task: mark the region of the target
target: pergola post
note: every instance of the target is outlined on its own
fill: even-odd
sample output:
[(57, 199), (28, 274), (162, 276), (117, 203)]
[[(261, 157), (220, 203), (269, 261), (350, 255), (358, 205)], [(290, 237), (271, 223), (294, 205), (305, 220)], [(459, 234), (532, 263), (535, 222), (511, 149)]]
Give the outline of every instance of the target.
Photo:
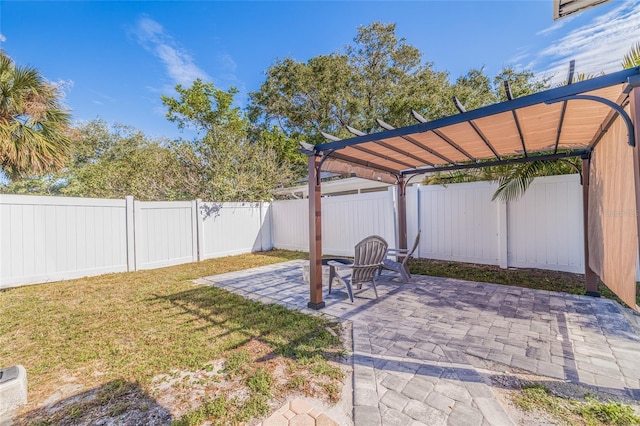
[(406, 216), (407, 212), (406, 205), (406, 182), (404, 176), (400, 176), (398, 180), (397, 186), (397, 210), (398, 218), (397, 216), (398, 226), (398, 245), (400, 249), (407, 249), (407, 223)]
[(310, 300), (307, 306), (312, 309), (319, 310), (325, 306), (322, 293), (322, 244), (321, 183), (320, 168), (321, 156), (313, 154), (308, 156), (309, 210), (309, 272)]
[(583, 203), (583, 223), (584, 245), (585, 286), (586, 294), (587, 295), (595, 297), (600, 297), (598, 285), (598, 275), (589, 267), (589, 187), (590, 165), (590, 155), (584, 155), (582, 158), (582, 181)]
[(640, 85), (636, 80), (636, 84), (632, 89), (629, 95), (630, 107), (630, 116), (633, 123), (635, 145), (633, 148), (634, 181), (636, 213), (636, 225), (639, 239), (638, 244), (640, 247), (640, 145)]

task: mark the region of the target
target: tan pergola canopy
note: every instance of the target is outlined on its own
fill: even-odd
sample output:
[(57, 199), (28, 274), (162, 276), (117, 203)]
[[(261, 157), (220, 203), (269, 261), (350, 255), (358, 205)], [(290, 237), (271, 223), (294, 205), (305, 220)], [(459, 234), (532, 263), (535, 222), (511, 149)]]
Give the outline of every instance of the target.
[[(636, 141), (640, 139), (637, 128), (640, 105), (635, 106), (634, 99), (640, 99), (640, 66), (511, 100), (510, 90), (506, 87), (510, 100), (467, 112), (455, 99), (460, 114), (428, 122), (413, 111), (418, 124), (396, 129), (383, 121), (377, 122), (387, 130), (369, 135), (348, 127), (356, 136), (343, 140), (324, 134), (331, 141), (308, 148), (309, 162), (311, 288), (311, 307), (322, 305), (320, 260), (321, 252), (320, 170), (352, 174), (360, 177), (398, 184), (398, 225), (401, 247), (406, 245), (406, 226), (403, 203), (406, 183), (410, 177), (431, 172), (483, 167), (520, 162), (557, 160), (565, 157), (582, 156), (583, 168), (585, 215), (585, 254), (588, 292), (597, 293), (597, 278), (589, 266), (589, 244), (597, 244), (601, 241), (588, 241), (588, 228), (595, 228), (594, 220), (608, 221), (607, 217), (587, 217), (589, 194), (588, 186), (590, 158), (597, 145), (609, 137), (605, 137), (612, 126), (616, 125), (616, 142), (628, 147), (621, 155), (634, 155), (634, 165), (628, 167), (630, 175), (623, 178), (635, 181), (635, 203), (640, 211), (640, 156)], [(628, 296), (631, 292), (627, 288), (625, 302), (635, 307), (635, 280), (623, 284), (627, 287), (634, 285), (633, 300)], [(608, 203), (622, 202), (622, 196), (607, 196)], [(637, 228), (634, 232), (634, 259), (637, 258)], [(597, 253), (610, 253), (610, 247), (598, 247)], [(615, 291), (618, 284), (605, 282)], [(637, 225), (640, 230), (640, 218), (635, 214)], [(612, 265), (597, 270), (613, 270)], [(601, 193), (593, 193), (591, 197), (601, 197)], [(616, 174), (614, 179), (622, 179), (622, 174)], [(598, 180), (609, 178), (598, 174)], [(615, 261), (617, 256), (608, 256)], [(597, 229), (608, 229), (605, 225)], [(612, 205), (610, 209), (621, 207)]]
[(398, 175), (409, 175), (444, 169), (467, 168), (470, 164), (488, 161), (492, 163), (507, 162), (519, 157), (526, 158), (541, 153), (561, 157), (571, 153), (580, 156), (579, 150), (591, 149), (600, 139), (606, 130), (603, 124), (615, 117), (615, 110), (603, 100), (622, 107), (627, 103), (631, 80), (638, 77), (637, 68), (568, 85), (437, 120), (397, 129), (392, 128), (381, 121), (382, 125), (390, 129), (382, 132), (316, 145), (315, 151), (334, 159), (382, 172)]

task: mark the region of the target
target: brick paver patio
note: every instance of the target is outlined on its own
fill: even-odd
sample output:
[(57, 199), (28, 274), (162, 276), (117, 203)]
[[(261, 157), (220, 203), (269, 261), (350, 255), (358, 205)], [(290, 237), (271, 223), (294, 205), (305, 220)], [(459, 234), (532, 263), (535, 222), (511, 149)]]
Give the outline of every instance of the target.
[[(364, 290), (351, 305), (343, 288), (336, 288), (331, 295), (324, 294), (327, 306), (320, 312), (352, 323), (353, 337), (353, 412), (355, 425), (507, 425), (514, 424), (479, 370), (472, 364), (472, 359), (483, 359), (551, 378), (591, 386), (600, 391), (640, 400), (640, 336), (636, 317), (615, 302), (606, 299), (433, 277), (415, 276), (409, 284), (398, 283), (383, 275), (378, 287), (379, 299), (375, 300), (373, 290)], [(221, 287), (249, 298), (307, 311), (308, 287), (302, 280), (302, 260), (289, 262), (204, 278), (197, 282)]]

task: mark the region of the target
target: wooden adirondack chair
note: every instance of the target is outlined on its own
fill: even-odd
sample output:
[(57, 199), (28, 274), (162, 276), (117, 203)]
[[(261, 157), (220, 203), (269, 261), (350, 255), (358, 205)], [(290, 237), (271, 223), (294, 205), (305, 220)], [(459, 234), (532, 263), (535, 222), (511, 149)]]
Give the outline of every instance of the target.
[[(408, 259), (413, 255), (419, 244), (421, 232), (420, 230), (417, 235), (413, 246), (411, 250), (407, 249), (387, 249), (387, 257), (383, 260), (383, 264), (380, 273), (383, 268), (391, 270), (400, 274), (403, 282), (408, 282), (411, 277), (407, 264)], [(396, 260), (391, 259), (390, 257), (395, 257)], [(400, 262), (396, 259), (402, 259)]]
[[(384, 239), (378, 236), (370, 236), (359, 242), (355, 247), (355, 252), (354, 263), (351, 265), (347, 265), (337, 262), (329, 262), (329, 266), (336, 268), (336, 274), (335, 279), (344, 284), (347, 289), (351, 302), (354, 303), (353, 290), (353, 286), (360, 289), (363, 283), (371, 282), (373, 287), (376, 298), (378, 297), (375, 279), (376, 272), (381, 268), (383, 259), (386, 255), (388, 244)], [(343, 275), (342, 271), (350, 270), (350, 274)], [(329, 285), (329, 292), (331, 292), (331, 282)]]

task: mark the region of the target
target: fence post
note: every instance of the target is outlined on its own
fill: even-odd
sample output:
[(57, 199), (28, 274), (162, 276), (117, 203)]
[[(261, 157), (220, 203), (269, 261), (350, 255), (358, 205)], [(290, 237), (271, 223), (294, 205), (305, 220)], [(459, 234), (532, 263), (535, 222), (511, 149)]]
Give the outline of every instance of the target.
[[(414, 185), (416, 192), (416, 215), (417, 219), (416, 228), (417, 232), (421, 232), (421, 204), (420, 193), (421, 185), (419, 184)], [(420, 250), (421, 252), (420, 245), (422, 244), (418, 244), (415, 256), (413, 257), (420, 258)], [(425, 238), (425, 235), (422, 235), (420, 239)]]
[(142, 241), (141, 235), (142, 229), (142, 225), (141, 202), (133, 199), (132, 196), (133, 212), (133, 237), (134, 269), (135, 271), (139, 270), (142, 263), (141, 259)]
[(134, 219), (134, 201), (133, 196), (125, 196), (125, 206), (126, 226), (125, 230), (126, 234), (126, 242), (127, 264), (127, 271), (136, 271), (135, 258), (135, 242)]
[(204, 249), (203, 226), (203, 219), (201, 213), (200, 215), (202, 200), (197, 198), (195, 201), (192, 201), (193, 223), (192, 231), (193, 233), (193, 239), (194, 261), (200, 261), (204, 260)]
[(260, 228), (259, 233), (260, 237), (261, 251), (270, 250), (273, 246), (272, 240), (271, 219), (271, 212), (270, 203), (260, 201)]
[(499, 266), (504, 269), (508, 268), (508, 207), (508, 201), (496, 201), (498, 212), (498, 256)]
[(387, 192), (389, 197), (391, 208), (393, 222), (394, 236), (394, 247), (398, 247), (399, 239), (398, 221), (397, 200), (397, 189), (395, 185), (388, 186)]

